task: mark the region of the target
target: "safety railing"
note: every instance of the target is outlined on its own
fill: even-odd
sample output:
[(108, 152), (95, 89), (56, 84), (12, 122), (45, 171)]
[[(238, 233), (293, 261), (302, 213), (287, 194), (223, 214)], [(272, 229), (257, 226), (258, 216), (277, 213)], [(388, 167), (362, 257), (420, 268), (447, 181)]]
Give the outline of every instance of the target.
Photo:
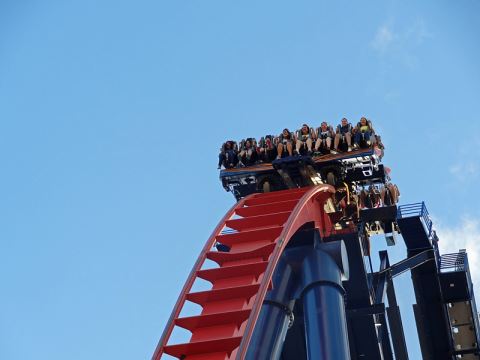
[(462, 249), (457, 253), (445, 254), (440, 257), (440, 268), (441, 272), (456, 271), (466, 271), (466, 263), (467, 259), (466, 254), (466, 250)]
[(428, 237), (430, 238), (432, 234), (432, 228), (433, 224), (431, 220), (427, 209), (424, 202), (419, 203), (409, 204), (399, 206), (398, 209), (398, 215), (397, 215), (399, 219), (411, 217), (420, 217), (423, 221), (427, 231)]

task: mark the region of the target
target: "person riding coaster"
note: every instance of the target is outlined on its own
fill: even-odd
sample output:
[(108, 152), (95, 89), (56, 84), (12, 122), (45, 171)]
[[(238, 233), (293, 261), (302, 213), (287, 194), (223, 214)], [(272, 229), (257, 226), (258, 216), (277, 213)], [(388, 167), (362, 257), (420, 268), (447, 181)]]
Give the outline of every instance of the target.
[(320, 127), (317, 128), (315, 132), (316, 135), (315, 152), (330, 153), (330, 152), (335, 153), (331, 150), (332, 140), (334, 137), (334, 133), (332, 127), (326, 122), (322, 122)]
[(397, 204), (400, 196), (398, 186), (388, 181), (385, 185), (370, 185), (368, 192), (364, 189), (360, 191), (360, 202), (362, 208), (375, 208), (385, 206), (391, 206)]
[(382, 144), (381, 136), (376, 134), (374, 136), (376, 147), (375, 147), (377, 155), (379, 156), (380, 160), (382, 159), (384, 155), (385, 147), (383, 143)]
[(382, 206), (382, 198), (381, 191), (374, 185), (370, 185), (368, 191), (364, 189), (361, 190), (359, 195), (361, 208), (377, 208), (381, 206)]
[(388, 206), (397, 204), (400, 196), (400, 192), (397, 185), (390, 182), (387, 182), (381, 190), (381, 199), (384, 206)]
[(337, 152), (339, 151), (339, 146), (341, 145), (344, 151), (346, 149), (349, 153), (352, 149), (352, 136), (353, 128), (346, 118), (342, 118), (340, 125), (337, 125), (334, 143), (334, 151)]
[(375, 132), (372, 125), (372, 122), (364, 117), (362, 117), (355, 128), (353, 129), (354, 137), (354, 148), (365, 147), (363, 148), (369, 147), (374, 144), (375, 137), (373, 136)]
[(265, 136), (261, 138), (258, 144), (259, 159), (264, 162), (270, 163), (271, 162), (275, 159), (277, 153), (276, 149), (278, 140), (275, 136), (271, 135), (265, 135)]
[(249, 166), (253, 165), (257, 162), (258, 158), (257, 147), (257, 143), (255, 138), (249, 138), (243, 139), (240, 143), (240, 150), (238, 154), (239, 161), (237, 166)]
[(278, 138), (277, 153), (277, 159), (283, 158), (282, 157), (284, 153), (288, 153), (288, 156), (293, 156), (293, 149), (294, 141), (295, 141), (293, 133), (291, 132), (290, 132), (286, 127), (279, 136)]
[(313, 130), (307, 124), (303, 124), (301, 129), (297, 130), (295, 138), (296, 142), (296, 153), (299, 155), (306, 155), (304, 154), (312, 155), (312, 147), (315, 134)]
[(238, 163), (238, 150), (237, 143), (231, 140), (227, 140), (222, 146), (220, 150), (218, 165), (218, 169), (221, 169), (222, 165), (225, 169), (229, 169), (235, 167)]
[(334, 196), (334, 200), (338, 210), (343, 213), (341, 220), (351, 220), (355, 221), (359, 219), (359, 197), (346, 183), (342, 183), (344, 184), (337, 187), (336, 192)]

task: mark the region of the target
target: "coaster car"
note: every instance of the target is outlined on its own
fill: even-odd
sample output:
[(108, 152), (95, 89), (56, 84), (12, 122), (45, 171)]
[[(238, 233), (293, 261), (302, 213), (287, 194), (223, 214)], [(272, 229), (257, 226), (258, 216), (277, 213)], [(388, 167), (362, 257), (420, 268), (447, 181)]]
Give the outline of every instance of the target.
[(269, 163), (261, 163), (256, 165), (240, 168), (225, 169), (220, 171), (220, 179), (224, 188), (228, 191), (232, 192), (237, 200), (255, 192), (267, 192), (326, 183), (335, 186), (345, 182), (349, 183), (353, 182), (362, 183), (380, 182), (384, 183), (386, 179), (385, 167), (380, 163), (379, 152), (378, 148), (366, 148), (338, 154), (329, 154), (317, 156), (287, 156)]

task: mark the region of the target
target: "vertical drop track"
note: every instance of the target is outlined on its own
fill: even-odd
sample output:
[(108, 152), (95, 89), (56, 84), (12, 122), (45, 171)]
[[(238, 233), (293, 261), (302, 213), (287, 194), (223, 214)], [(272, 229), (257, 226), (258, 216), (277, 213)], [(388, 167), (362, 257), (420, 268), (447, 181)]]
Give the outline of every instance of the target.
[[(151, 360), (160, 360), (165, 353), (179, 359), (194, 360), (222, 360), (245, 359), (251, 337), (265, 297), (271, 286), (271, 279), (278, 261), (289, 240), (302, 225), (313, 222), (322, 236), (328, 236), (332, 226), (323, 206), (335, 190), (328, 184), (314, 187), (294, 189), (262, 194), (253, 194), (241, 200), (229, 210), (211, 235), (196, 262), (179, 297)], [(179, 327), (189, 330), (192, 335), (188, 342), (181, 344), (172, 344), (168, 341), (175, 327)], [(201, 313), (195, 316), (179, 317), (186, 301), (196, 303), (202, 307)], [(192, 292), (192, 286), (198, 278), (206, 280), (212, 284), (211, 289), (199, 292)], [(216, 269), (202, 269), (207, 258), (219, 265)], [(217, 251), (214, 247), (216, 241), (231, 248), (228, 252)]]

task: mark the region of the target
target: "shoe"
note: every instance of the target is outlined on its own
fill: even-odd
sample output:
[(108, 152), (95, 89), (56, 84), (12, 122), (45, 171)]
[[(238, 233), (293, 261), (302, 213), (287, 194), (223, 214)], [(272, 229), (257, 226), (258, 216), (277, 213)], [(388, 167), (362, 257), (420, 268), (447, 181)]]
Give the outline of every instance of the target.
[(352, 151), (352, 147), (350, 146), (349, 146), (347, 151), (350, 152)]
[(355, 143), (353, 147), (355, 148), (353, 149), (358, 149), (359, 148), (358, 144)]
[(338, 154), (338, 151), (336, 150), (330, 150), (330, 153), (333, 154)]
[(371, 141), (369, 140), (365, 142), (367, 143), (366, 144), (369, 146), (371, 145)]
[(281, 155), (277, 155), (276, 159), (278, 160), (281, 159)]

